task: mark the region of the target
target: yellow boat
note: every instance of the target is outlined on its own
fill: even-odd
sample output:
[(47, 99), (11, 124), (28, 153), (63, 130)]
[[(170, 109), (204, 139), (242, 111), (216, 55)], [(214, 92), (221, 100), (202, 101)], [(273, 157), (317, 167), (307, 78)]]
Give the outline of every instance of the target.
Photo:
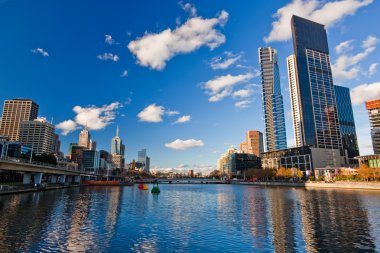
[(149, 188), (148, 184), (144, 184), (143, 186), (143, 190), (149, 190)]

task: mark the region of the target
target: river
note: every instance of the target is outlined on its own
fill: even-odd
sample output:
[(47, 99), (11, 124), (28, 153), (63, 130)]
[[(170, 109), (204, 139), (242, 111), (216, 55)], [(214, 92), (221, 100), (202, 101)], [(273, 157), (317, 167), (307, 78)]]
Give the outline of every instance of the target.
[(0, 252), (376, 252), (380, 251), (380, 191), (372, 191), (291, 188), (285, 187), (264, 187), (229, 185), (185, 185), (160, 185), (161, 191), (160, 195), (154, 195), (147, 191), (138, 190), (137, 186), (127, 187), (78, 187), (60, 190), (0, 196)]

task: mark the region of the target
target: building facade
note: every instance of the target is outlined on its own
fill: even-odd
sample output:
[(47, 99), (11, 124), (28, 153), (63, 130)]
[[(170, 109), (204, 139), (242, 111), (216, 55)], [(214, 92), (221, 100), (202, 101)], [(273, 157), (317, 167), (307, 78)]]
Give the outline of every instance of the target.
[(367, 101), (365, 104), (368, 111), (371, 128), (371, 135), (374, 154), (380, 154), (380, 99), (376, 99), (378, 100)]
[(122, 147), (122, 141), (120, 137), (119, 136), (119, 127), (117, 126), (116, 134), (115, 137), (112, 138), (111, 143), (111, 154), (120, 155), (122, 155), (123, 152)]
[(287, 148), (287, 144), (285, 122), (283, 103), (281, 91), (279, 69), (276, 50), (270, 47), (258, 48), (259, 62), (261, 67), (262, 87), (264, 117), (265, 129), (265, 146), (267, 151), (272, 151)]
[(147, 155), (146, 153), (146, 149), (142, 149), (141, 151), (138, 151), (138, 159), (137, 161), (143, 164), (143, 168), (145, 172), (149, 173), (150, 169), (150, 159)]
[(291, 20), (291, 25), (293, 41), (295, 64), (295, 73), (296, 77), (294, 81), (297, 87), (296, 92), (297, 92), (300, 121), (299, 125), (302, 144), (312, 146), (317, 148), (334, 149), (342, 150), (342, 142), (340, 134), (338, 115), (330, 61), (326, 31), (324, 26), (314, 22), (294, 15)]
[(342, 141), (343, 148), (345, 152), (348, 159), (347, 164), (354, 164), (356, 160), (354, 158), (359, 155), (359, 151), (356, 131), (353, 112), (349, 88), (344, 87), (336, 85), (334, 85), (338, 114), (339, 124)]
[(86, 148), (87, 149), (91, 148), (90, 147), (90, 134), (88, 130), (87, 126), (80, 132), (79, 137), (78, 145)]
[(71, 153), (70, 155), (71, 161), (78, 164), (78, 168), (79, 170), (83, 170), (83, 153), (86, 148), (82, 146), (77, 145), (73, 145), (72, 147), (71, 145)]
[(99, 151), (93, 150), (83, 150), (82, 165), (84, 171), (89, 172), (95, 172), (99, 169), (100, 161), (100, 155)]
[(301, 125), (301, 119), (300, 102), (297, 77), (296, 68), (296, 59), (294, 54), (288, 57), (287, 58), (287, 63), (288, 75), (290, 95), (292, 115), (293, 122), (293, 126), (295, 142), (295, 146), (298, 147), (304, 146), (303, 145)]
[(259, 157), (260, 157), (260, 154), (264, 152), (263, 138), (263, 134), (260, 131), (250, 130), (246, 133), (247, 151), (248, 154), (253, 154)]
[(22, 121), (20, 125), (19, 132), (19, 140), (23, 145), (28, 146), (32, 148), (34, 154), (38, 155), (45, 154), (51, 154), (55, 153), (55, 135), (54, 131), (55, 131), (54, 125), (48, 122), (44, 119), (36, 119), (32, 121)]
[(229, 158), (228, 165), (228, 175), (244, 176), (246, 172), (250, 169), (260, 169), (261, 167), (261, 162), (260, 158), (253, 154), (237, 153), (231, 153)]
[(33, 101), (29, 99), (15, 99), (11, 100), (5, 100), (0, 125), (0, 135), (8, 137), (11, 141), (19, 141), (19, 128), (22, 121), (32, 121), (37, 118), (38, 114), (38, 110), (39, 106)]

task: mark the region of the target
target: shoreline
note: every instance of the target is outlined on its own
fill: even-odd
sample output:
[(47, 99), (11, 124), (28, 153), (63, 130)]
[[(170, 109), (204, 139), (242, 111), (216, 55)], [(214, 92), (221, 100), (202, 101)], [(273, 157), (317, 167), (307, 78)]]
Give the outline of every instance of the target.
[(370, 190), (380, 190), (380, 182), (349, 182), (339, 181), (334, 183), (316, 182), (293, 183), (291, 182), (231, 182), (231, 184), (240, 185), (264, 186), (269, 186), (269, 187), (273, 186), (290, 187), (316, 188), (325, 189), (347, 189)]

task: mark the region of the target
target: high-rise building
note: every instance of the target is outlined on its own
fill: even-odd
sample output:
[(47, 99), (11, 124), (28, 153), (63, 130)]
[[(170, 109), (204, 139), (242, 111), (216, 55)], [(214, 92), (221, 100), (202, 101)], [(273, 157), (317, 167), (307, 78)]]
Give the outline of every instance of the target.
[(347, 154), (348, 161), (346, 161), (350, 164), (356, 163), (354, 157), (359, 156), (359, 150), (357, 141), (357, 137), (355, 125), (349, 88), (344, 87), (335, 85), (334, 84), (336, 99), (340, 131), (342, 139), (343, 148)]
[(38, 114), (38, 110), (39, 106), (35, 102), (30, 99), (13, 99), (11, 100), (5, 100), (4, 103), (3, 111), (0, 126), (0, 135), (8, 137), (12, 141), (19, 141), (19, 128), (22, 121), (32, 121), (37, 118)]
[(338, 115), (330, 61), (326, 31), (323, 25), (294, 15), (291, 20), (291, 26), (293, 39), (294, 55), (293, 62), (295, 66), (294, 70), (296, 78), (292, 81), (296, 83), (297, 101), (291, 101), (297, 103), (300, 120), (299, 126), (295, 125), (296, 132), (300, 128), (300, 135), (302, 145), (309, 145), (317, 148), (334, 149), (342, 150), (342, 142), (340, 134)]
[(248, 142), (244, 141), (239, 144), (239, 148), (240, 152), (245, 153), (247, 153), (247, 143)]
[(281, 92), (279, 69), (276, 50), (270, 47), (258, 48), (259, 61), (261, 67), (262, 89), (265, 130), (265, 142), (267, 151), (272, 151), (287, 148), (287, 144), (285, 122), (283, 104), (283, 100)]
[(290, 92), (291, 105), (292, 109), (293, 126), (295, 142), (295, 147), (299, 147), (303, 146), (303, 143), (301, 131), (301, 114), (300, 107), (298, 86), (296, 70), (296, 59), (294, 54), (287, 58), (288, 76)]
[(54, 153), (56, 154), (60, 154), (60, 150), (61, 142), (59, 138), (59, 135), (58, 134), (54, 134), (54, 145), (53, 143), (54, 149)]
[(24, 145), (32, 148), (34, 154), (39, 155), (44, 154), (50, 154), (55, 153), (55, 136), (54, 129), (55, 131), (54, 125), (48, 122), (44, 119), (40, 118), (41, 119), (36, 119), (32, 121), (22, 121), (20, 125), (19, 132), (19, 141)]
[(149, 173), (150, 169), (150, 156), (149, 158), (146, 154), (146, 149), (142, 149), (141, 151), (138, 151), (138, 159), (137, 161), (143, 164), (144, 170), (144, 171)]
[(112, 138), (111, 143), (111, 154), (122, 155), (124, 155), (124, 150), (122, 150), (122, 141), (120, 137), (119, 136), (119, 128), (117, 125), (116, 136)]
[(257, 155), (255, 156), (260, 157), (260, 154), (264, 152), (263, 138), (263, 134), (261, 132), (253, 130), (249, 130), (246, 134), (247, 149), (247, 153)]
[(380, 98), (376, 100), (368, 101), (367, 100), (365, 104), (369, 114), (370, 123), (371, 127), (371, 135), (374, 154), (380, 154)]
[(79, 137), (78, 145), (86, 148), (87, 149), (91, 148), (90, 147), (90, 134), (88, 130), (87, 126), (80, 132)]
[(96, 150), (96, 142), (94, 140), (90, 139), (89, 149), (92, 150)]
[(93, 150), (83, 150), (82, 165), (84, 171), (89, 172), (93, 172), (97, 171), (98, 168), (99, 170), (100, 159), (100, 155), (99, 151)]
[(71, 152), (70, 157), (72, 162), (74, 162), (78, 164), (78, 167), (81, 171), (83, 168), (83, 153), (85, 149), (86, 151), (86, 147), (81, 146), (77, 145), (73, 145), (72, 147), (71, 145)]

